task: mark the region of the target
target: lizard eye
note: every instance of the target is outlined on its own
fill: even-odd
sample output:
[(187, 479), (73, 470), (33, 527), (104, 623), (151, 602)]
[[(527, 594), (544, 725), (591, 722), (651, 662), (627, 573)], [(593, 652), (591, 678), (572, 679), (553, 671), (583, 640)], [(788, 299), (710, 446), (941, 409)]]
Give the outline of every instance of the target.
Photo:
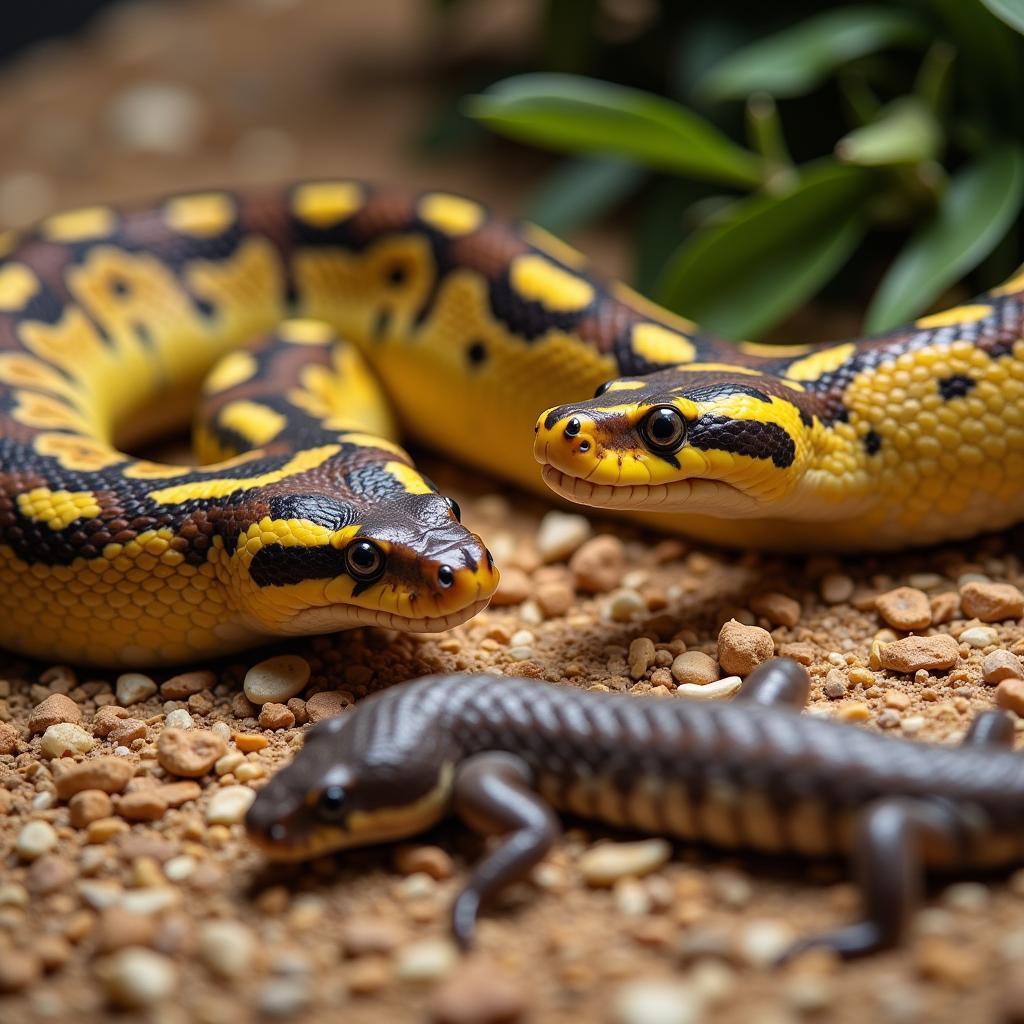
[(317, 810), (321, 819), (328, 821), (338, 821), (344, 813), (345, 807), (345, 790), (340, 786), (332, 785), (323, 790), (317, 802)]
[(653, 451), (660, 454), (673, 454), (679, 451), (686, 439), (687, 428), (685, 419), (674, 407), (664, 406), (653, 409), (639, 424), (639, 433), (646, 446)]

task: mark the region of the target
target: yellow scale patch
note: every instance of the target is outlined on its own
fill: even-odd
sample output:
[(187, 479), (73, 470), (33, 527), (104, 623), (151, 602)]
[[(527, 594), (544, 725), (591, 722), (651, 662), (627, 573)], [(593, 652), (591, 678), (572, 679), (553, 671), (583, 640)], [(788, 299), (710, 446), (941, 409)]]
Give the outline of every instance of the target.
[(990, 305), (975, 304), (956, 307), (915, 320), (915, 326), (925, 329), (973, 323), (989, 315), (993, 311)]
[(651, 362), (680, 364), (693, 361), (697, 355), (697, 350), (691, 340), (657, 323), (639, 323), (633, 327), (631, 338), (633, 350), (641, 356)]
[(325, 229), (333, 226), (348, 218), (362, 206), (364, 199), (363, 188), (354, 182), (323, 182), (319, 183), (307, 183), (298, 187), (293, 195), (293, 211), (298, 218), (316, 228)]
[(468, 234), (476, 230), (484, 220), (485, 215), (483, 207), (474, 201), (459, 196), (442, 193), (431, 193), (421, 199), (418, 206), (418, 214), (421, 219), (431, 226), (451, 236), (456, 237)]
[(235, 387), (252, 378), (260, 368), (258, 362), (251, 353), (244, 351), (237, 351), (228, 354), (219, 361), (204, 380), (203, 389), (204, 393), (210, 395), (219, 393)]
[(13, 312), (21, 309), (40, 291), (40, 283), (34, 272), (22, 263), (11, 263), (0, 267), (0, 311)]
[(594, 289), (587, 281), (564, 269), (542, 256), (535, 254), (526, 254), (515, 258), (510, 269), (510, 281), (514, 289), (527, 301), (536, 301), (551, 311), (565, 313), (576, 312), (587, 307), (594, 299)]
[(45, 432), (34, 437), (33, 448), (39, 455), (54, 458), (65, 469), (81, 471), (95, 471), (111, 467), (125, 461), (126, 457), (111, 446), (90, 437), (69, 435), (65, 433)]
[(241, 490), (269, 485), (285, 478), (320, 466), (340, 450), (338, 445), (327, 445), (300, 452), (279, 469), (249, 477), (218, 477), (192, 483), (186, 483), (150, 492), (149, 496), (152, 500), (165, 504), (180, 504), (187, 501), (220, 498)]
[(992, 295), (997, 296), (1001, 296), (1010, 295), (1024, 290), (1024, 269), (1022, 269), (1002, 285), (992, 290)]
[(232, 226), (236, 217), (236, 204), (232, 197), (224, 193), (207, 193), (177, 197), (168, 201), (164, 208), (165, 222), (170, 229), (178, 233), (203, 238), (211, 238), (222, 234)]
[(390, 461), (384, 464), (384, 470), (398, 481), (409, 494), (422, 494), (433, 493), (433, 489), (429, 486), (421, 475), (413, 466), (400, 462)]
[(238, 400), (228, 404), (218, 413), (218, 421), (221, 426), (238, 434), (254, 445), (265, 445), (284, 430), (288, 422), (284, 415), (263, 404), (246, 400)]
[(288, 343), (299, 345), (321, 346), (331, 343), (336, 337), (334, 329), (325, 321), (313, 319), (291, 319), (281, 324), (278, 333), (282, 340)]
[(116, 214), (111, 208), (96, 206), (57, 214), (45, 220), (41, 226), (41, 234), (49, 241), (64, 243), (72, 243), (108, 237), (116, 228), (118, 221)]
[(816, 351), (809, 355), (792, 363), (785, 371), (786, 377), (799, 381), (812, 381), (816, 380), (826, 373), (833, 372), (849, 360), (856, 353), (856, 343), (848, 342), (828, 348)]
[(554, 258), (567, 265), (582, 270), (588, 263), (587, 257), (579, 251), (539, 226), (531, 223), (521, 225), (522, 236), (531, 244)]
[(626, 305), (641, 315), (662, 322), (683, 333), (695, 333), (698, 329), (698, 325), (691, 320), (673, 313), (657, 304), (628, 286), (620, 282), (612, 282), (610, 286), (611, 293)]
[(66, 490), (53, 491), (44, 487), (39, 487), (18, 495), (17, 500), (18, 508), (22, 516), (34, 522), (46, 523), (50, 529), (55, 531), (63, 529), (79, 519), (92, 519), (100, 514), (100, 507), (91, 491), (70, 492)]

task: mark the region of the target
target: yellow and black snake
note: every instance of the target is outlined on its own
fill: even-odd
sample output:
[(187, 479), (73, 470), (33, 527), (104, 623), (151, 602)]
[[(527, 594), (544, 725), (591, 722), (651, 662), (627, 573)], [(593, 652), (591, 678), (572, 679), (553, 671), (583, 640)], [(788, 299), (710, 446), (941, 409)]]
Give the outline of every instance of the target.
[[(964, 536), (1024, 518), (1024, 274), (976, 301), (879, 338), (788, 348), (720, 342), (619, 284), (601, 282), (578, 253), (532, 226), (504, 224), (472, 200), (441, 193), (416, 194), (339, 179), (245, 194), (214, 192), (177, 196), (134, 212), (95, 207), (53, 216), (25, 237), (1, 236), (0, 289), (0, 645), (33, 655), (106, 664), (154, 664), (211, 656), (277, 635), (326, 631), (365, 622), (432, 631), (465, 619), (486, 603), (498, 579), (485, 548), (395, 443), (396, 423), (424, 444), (497, 476), (535, 488), (542, 479), (571, 500), (614, 509), (666, 512), (657, 523), (715, 540), (778, 547), (890, 547)], [(195, 431), (199, 465), (161, 465), (124, 454), (123, 449), (184, 421), (208, 372)], [(597, 398), (573, 403), (610, 379)]]

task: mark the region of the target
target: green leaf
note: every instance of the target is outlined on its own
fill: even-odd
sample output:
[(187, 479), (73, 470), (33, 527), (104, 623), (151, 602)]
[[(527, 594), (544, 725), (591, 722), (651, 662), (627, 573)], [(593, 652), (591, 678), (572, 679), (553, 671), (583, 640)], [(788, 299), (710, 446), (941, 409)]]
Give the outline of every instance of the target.
[(502, 134), (564, 152), (612, 155), (692, 177), (748, 187), (756, 186), (762, 178), (760, 159), (739, 146), (698, 115), (673, 102), (648, 93), (578, 76), (555, 74), (529, 74), (506, 79), (468, 101), (469, 114)]
[(835, 151), (838, 158), (844, 162), (864, 166), (880, 166), (916, 163), (936, 158), (943, 143), (942, 131), (934, 114), (922, 98), (914, 96), (906, 96), (894, 101), (882, 110), (877, 119), (850, 132), (836, 143)]
[(846, 7), (818, 14), (795, 26), (748, 45), (722, 61), (702, 82), (702, 93), (711, 100), (743, 99), (755, 92), (764, 91), (778, 97), (790, 97), (808, 93), (838, 68), (860, 57), (897, 45), (914, 44), (927, 36), (920, 21), (906, 11), (865, 5)]
[(986, 7), (1001, 20), (1019, 33), (1024, 34), (1024, 0), (982, 0)]
[(863, 205), (875, 176), (867, 170), (824, 161), (810, 168), (791, 192), (781, 197), (756, 197), (737, 202), (730, 217), (699, 232), (680, 246), (664, 273), (656, 298), (662, 303), (716, 331), (734, 337), (757, 336), (808, 299), (846, 261), (865, 233), (867, 221)]
[(946, 288), (975, 267), (997, 246), (1020, 212), (1024, 194), (1024, 148), (1017, 145), (1005, 145), (979, 159), (954, 176), (935, 217), (908, 242), (893, 263), (874, 296), (866, 318), (866, 329), (872, 332), (888, 330), (922, 313)]
[(525, 217), (556, 234), (563, 234), (594, 221), (627, 197), (640, 183), (646, 175), (645, 171), (634, 164), (616, 160), (589, 158), (578, 158), (565, 160), (530, 197), (526, 206)]

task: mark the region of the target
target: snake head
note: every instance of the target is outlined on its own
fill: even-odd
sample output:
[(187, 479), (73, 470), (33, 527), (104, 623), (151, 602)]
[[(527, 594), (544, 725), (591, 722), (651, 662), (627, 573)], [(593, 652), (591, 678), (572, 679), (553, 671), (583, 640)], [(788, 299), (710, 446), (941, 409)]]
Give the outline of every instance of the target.
[(724, 368), (720, 370), (669, 369), (639, 378), (624, 378), (602, 385), (592, 399), (551, 409), (541, 415), (535, 428), (535, 457), (542, 465), (544, 481), (568, 500), (599, 507), (695, 513), (743, 519), (779, 514), (804, 472), (814, 420), (798, 405), (800, 395), (781, 380)]
[(353, 473), (348, 459), (349, 479), (332, 481), (332, 488), (317, 491), (308, 481), (288, 481), (265, 492), (241, 496), (239, 513), (246, 521), (228, 561), (236, 601), (256, 630), (276, 635), (319, 634), (364, 624), (412, 631), (439, 631), (457, 625), (484, 608), (497, 586), (498, 572), (482, 540), (461, 524), (458, 505), (408, 466), (392, 473), (378, 463), (368, 463)]

